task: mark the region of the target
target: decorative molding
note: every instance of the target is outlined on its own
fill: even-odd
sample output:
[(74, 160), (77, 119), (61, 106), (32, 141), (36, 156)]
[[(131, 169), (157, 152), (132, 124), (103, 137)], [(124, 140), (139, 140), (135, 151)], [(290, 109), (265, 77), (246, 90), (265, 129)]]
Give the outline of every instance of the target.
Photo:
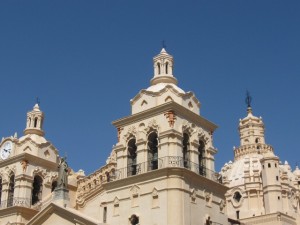
[(127, 129), (127, 133), (123, 136), (123, 138), (126, 142), (132, 137), (136, 137), (137, 130), (135, 126), (132, 126)]

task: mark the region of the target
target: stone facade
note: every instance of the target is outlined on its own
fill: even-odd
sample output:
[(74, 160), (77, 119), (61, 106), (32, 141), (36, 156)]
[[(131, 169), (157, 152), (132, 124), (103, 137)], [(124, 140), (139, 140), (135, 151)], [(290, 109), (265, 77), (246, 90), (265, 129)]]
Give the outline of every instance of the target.
[(43, 130), (44, 114), (37, 103), (28, 114), (24, 136), (3, 138), (0, 144), (0, 182), (1, 192), (0, 224), (37, 225), (59, 224), (66, 225), (91, 225), (102, 224), (117, 225), (121, 224), (160, 225), (202, 225), (253, 224), (299, 224), (299, 187), (300, 170), (298, 169), (292, 173), (288, 164), (281, 165), (278, 157), (274, 155), (273, 148), (265, 143), (264, 132), (264, 125), (261, 118), (254, 117), (250, 105), (247, 117), (240, 121), (239, 129), (242, 146), (234, 150), (235, 160), (224, 165), (220, 174), (215, 171), (215, 157), (217, 150), (213, 144), (213, 134), (217, 126), (200, 115), (201, 104), (192, 92), (186, 92), (177, 86), (179, 81), (173, 75), (174, 59), (164, 48), (160, 53), (153, 58), (154, 74), (147, 89), (142, 90), (131, 100), (132, 114), (113, 122), (118, 138), (105, 164), (93, 173), (86, 176), (82, 170), (75, 172), (71, 169), (60, 167), (65, 160), (60, 157), (57, 149), (45, 139)]

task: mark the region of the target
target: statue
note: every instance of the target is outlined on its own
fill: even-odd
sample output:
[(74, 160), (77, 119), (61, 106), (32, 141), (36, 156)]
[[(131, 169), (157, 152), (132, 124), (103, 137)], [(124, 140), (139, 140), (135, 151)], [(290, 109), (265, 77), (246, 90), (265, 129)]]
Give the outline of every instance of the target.
[(60, 162), (58, 168), (58, 179), (57, 188), (67, 188), (68, 184), (68, 175), (69, 169), (68, 165), (66, 161), (66, 157), (62, 157), (64, 158), (60, 158)]

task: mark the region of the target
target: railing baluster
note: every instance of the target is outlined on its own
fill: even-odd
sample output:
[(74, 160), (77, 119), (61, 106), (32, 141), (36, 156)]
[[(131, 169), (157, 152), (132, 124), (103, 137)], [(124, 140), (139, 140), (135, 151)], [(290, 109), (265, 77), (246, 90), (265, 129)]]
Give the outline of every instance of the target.
[(220, 175), (214, 171), (212, 171), (208, 169), (202, 165), (197, 164), (188, 160), (184, 160), (184, 158), (179, 156), (169, 156), (165, 157), (159, 158), (154, 162), (154, 161), (149, 161), (137, 164), (132, 164), (127, 166), (127, 167), (120, 169), (116, 171), (116, 180), (122, 179), (128, 177), (133, 176), (144, 173), (149, 172), (153, 170), (169, 167), (176, 167), (185, 168), (190, 170), (213, 181), (221, 183)]

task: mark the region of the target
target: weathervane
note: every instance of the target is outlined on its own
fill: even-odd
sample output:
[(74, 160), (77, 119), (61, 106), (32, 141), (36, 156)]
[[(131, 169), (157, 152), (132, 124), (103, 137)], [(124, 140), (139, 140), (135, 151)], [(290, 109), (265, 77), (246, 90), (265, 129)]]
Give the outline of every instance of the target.
[(247, 105), (248, 108), (251, 108), (251, 104), (252, 98), (250, 95), (249, 91), (247, 90), (246, 94), (246, 98), (245, 101)]

